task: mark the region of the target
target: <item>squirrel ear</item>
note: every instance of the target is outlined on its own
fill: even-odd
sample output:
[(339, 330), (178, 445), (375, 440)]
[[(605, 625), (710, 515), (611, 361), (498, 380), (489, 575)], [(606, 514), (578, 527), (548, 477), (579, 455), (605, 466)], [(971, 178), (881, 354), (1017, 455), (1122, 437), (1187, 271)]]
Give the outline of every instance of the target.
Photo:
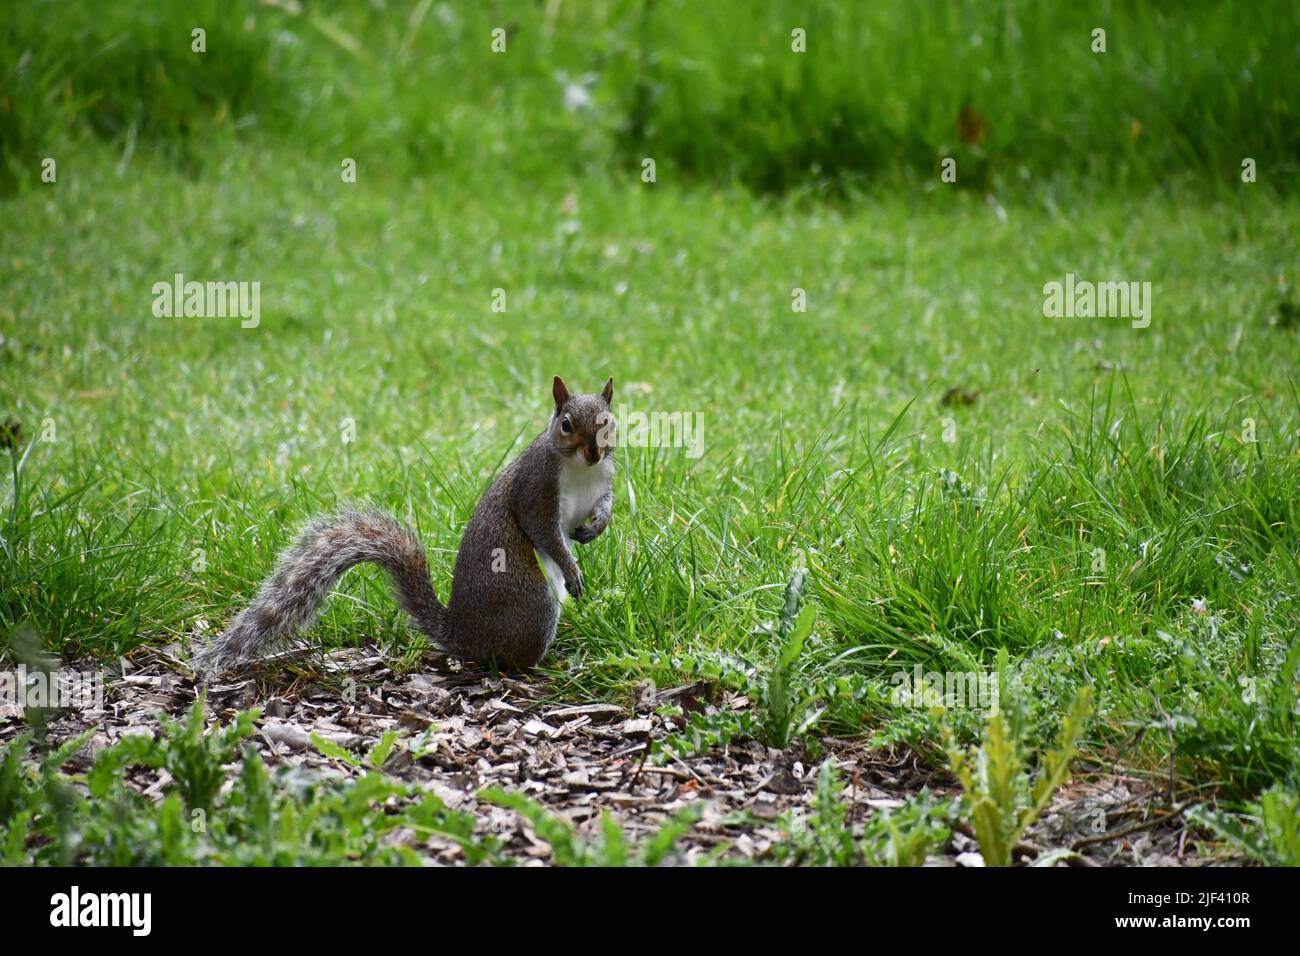
[(553, 396), (557, 412), (570, 397), (569, 391), (561, 376), (554, 376), (553, 387)]
[(607, 380), (601, 393), (607, 404), (612, 401), (613, 391), (613, 378), (611, 375)]

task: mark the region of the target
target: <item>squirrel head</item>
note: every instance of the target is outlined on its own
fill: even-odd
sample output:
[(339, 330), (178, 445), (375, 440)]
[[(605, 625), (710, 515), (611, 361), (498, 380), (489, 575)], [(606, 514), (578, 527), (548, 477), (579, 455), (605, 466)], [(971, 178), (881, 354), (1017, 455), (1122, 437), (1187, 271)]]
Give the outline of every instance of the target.
[(613, 446), (615, 425), (612, 413), (613, 378), (609, 378), (600, 393), (586, 394), (572, 394), (561, 377), (555, 376), (553, 384), (554, 411), (549, 429), (552, 446), (563, 456), (587, 465), (595, 465), (603, 459)]

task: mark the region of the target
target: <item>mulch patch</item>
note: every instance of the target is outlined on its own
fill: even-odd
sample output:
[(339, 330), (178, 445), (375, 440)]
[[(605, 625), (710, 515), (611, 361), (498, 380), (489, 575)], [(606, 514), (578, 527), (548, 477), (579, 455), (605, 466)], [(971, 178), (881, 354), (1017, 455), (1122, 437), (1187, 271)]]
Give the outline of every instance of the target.
[[(364, 755), (388, 730), (425, 735), (420, 755), (397, 747), (383, 771), (436, 793), (452, 809), (474, 813), (478, 830), (506, 840), (506, 853), (520, 862), (544, 863), (551, 849), (516, 812), (477, 800), (478, 790), (491, 785), (523, 792), (571, 822), (582, 836), (595, 836), (603, 813), (612, 815), (631, 839), (653, 832), (677, 811), (704, 800), (701, 818), (677, 844), (688, 863), (720, 851), (725, 859), (763, 861), (785, 836), (777, 819), (793, 808), (811, 805), (821, 761), (832, 760), (843, 782), (850, 824), (902, 803), (926, 786), (936, 796), (958, 794), (953, 779), (926, 767), (910, 749), (872, 750), (864, 741), (822, 738), (816, 762), (797, 747), (782, 752), (749, 740), (659, 765), (647, 761), (650, 745), (675, 729), (654, 711), (674, 698), (695, 707), (744, 705), (697, 684), (659, 690), (647, 686), (628, 704), (559, 701), (547, 680), (486, 674), (430, 653), (421, 672), (398, 674), (374, 647), (307, 656), (291, 651), (249, 668), (245, 679), (207, 687), (211, 718), (224, 721), (240, 709), (262, 707), (254, 743), (269, 766), (297, 765), (327, 774), (355, 776), (366, 771), (320, 753), (311, 741), (312, 733)], [(1198, 865), (1219, 861), (1196, 857), (1185, 821), (1163, 809), (1162, 797), (1147, 781), (1112, 773), (1076, 774), (1018, 849), (1017, 860), (1028, 863), (1056, 849), (1074, 847), (1081, 855), (1068, 865)], [(54, 745), (93, 728), (94, 736), (70, 766), (84, 771), (96, 752), (128, 733), (155, 733), (159, 715), (180, 716), (192, 706), (197, 689), (185, 666), (166, 649), (140, 649), (111, 669), (103, 710), (61, 711), (47, 723), (48, 740)], [(973, 833), (961, 826), (933, 865), (982, 865)], [(410, 840), (437, 863), (461, 863), (461, 849), (450, 841), (411, 836)], [(127, 784), (159, 797), (169, 781), (166, 772), (141, 768), (128, 775)], [(0, 745), (27, 728), (14, 708), (0, 708)]]

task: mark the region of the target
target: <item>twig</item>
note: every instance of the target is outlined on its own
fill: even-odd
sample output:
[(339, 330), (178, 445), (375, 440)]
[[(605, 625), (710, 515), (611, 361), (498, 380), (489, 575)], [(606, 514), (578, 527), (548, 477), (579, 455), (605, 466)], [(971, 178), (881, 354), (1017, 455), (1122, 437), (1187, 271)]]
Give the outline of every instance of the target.
[(1137, 832), (1155, 827), (1169, 820), (1182, 814), (1186, 808), (1200, 801), (1195, 801), (1191, 804), (1176, 808), (1152, 819), (1141, 823), (1135, 824), (1118, 831), (1080, 839), (1071, 844), (1071, 849), (1076, 850), (1084, 846), (1116, 840)]
[(635, 771), (626, 786), (630, 788), (636, 784), (640, 777), (650, 751), (650, 746), (648, 740), (645, 745)]

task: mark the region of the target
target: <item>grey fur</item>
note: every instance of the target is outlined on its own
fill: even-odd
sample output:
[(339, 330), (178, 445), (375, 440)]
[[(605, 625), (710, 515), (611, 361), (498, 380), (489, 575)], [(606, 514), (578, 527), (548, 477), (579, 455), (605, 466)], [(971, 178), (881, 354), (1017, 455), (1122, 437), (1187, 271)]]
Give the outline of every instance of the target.
[(608, 455), (612, 474), (612, 442), (597, 439), (610, 415), (612, 378), (601, 394), (571, 395), (557, 376), (554, 389), (555, 410), (548, 428), (491, 483), (468, 523), (455, 562), (450, 603), (444, 607), (433, 589), (424, 548), (415, 534), (391, 516), (378, 511), (349, 509), (311, 521), (283, 554), (253, 601), (196, 659), (196, 671), (208, 678), (268, 652), (308, 624), (341, 575), (357, 564), (373, 561), (386, 571), (413, 626), (443, 650), (466, 659), (492, 662), (511, 668), (529, 668), (541, 660), (554, 638), (560, 607), (533, 551), (549, 556), (563, 572), (567, 592), (576, 600), (583, 593), (582, 575), (565, 539), (588, 543), (607, 528), (612, 508), (612, 481), (607, 483), (589, 517), (572, 528), (560, 527), (559, 476), (562, 469)]

